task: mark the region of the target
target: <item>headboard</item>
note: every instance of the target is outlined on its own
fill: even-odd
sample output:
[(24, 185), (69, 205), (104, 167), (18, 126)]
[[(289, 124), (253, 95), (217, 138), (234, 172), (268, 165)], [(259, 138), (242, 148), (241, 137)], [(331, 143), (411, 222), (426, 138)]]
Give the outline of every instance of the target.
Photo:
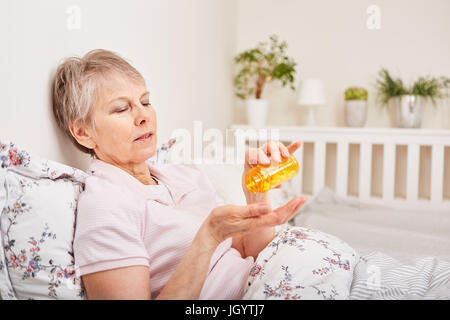
[(244, 135), (247, 142), (258, 146), (269, 138), (281, 141), (286, 145), (293, 141), (299, 140), (303, 142), (302, 147), (294, 154), (300, 161), (302, 169), (296, 178), (296, 187), (301, 195), (315, 195), (326, 186), (330, 187), (339, 195), (348, 198), (358, 198), (366, 203), (378, 203), (392, 207), (450, 212), (450, 130), (439, 130), (384, 128), (317, 127), (279, 127), (269, 126), (255, 130), (247, 126), (231, 126), (232, 135)]

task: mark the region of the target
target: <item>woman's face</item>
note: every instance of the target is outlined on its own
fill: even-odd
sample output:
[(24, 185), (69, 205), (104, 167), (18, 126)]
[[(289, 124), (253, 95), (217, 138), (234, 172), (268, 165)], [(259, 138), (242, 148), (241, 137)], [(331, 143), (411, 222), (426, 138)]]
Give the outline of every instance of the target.
[[(155, 154), (157, 139), (156, 131), (157, 129), (156, 114), (149, 100), (149, 93), (144, 84), (135, 82), (123, 76), (115, 76), (103, 86), (98, 102), (95, 106), (93, 116), (95, 120), (95, 125), (97, 136), (94, 138), (96, 147), (94, 149), (99, 159), (111, 163), (119, 165), (130, 165), (144, 162)], [(144, 139), (137, 139), (147, 133), (151, 133), (150, 138)]]

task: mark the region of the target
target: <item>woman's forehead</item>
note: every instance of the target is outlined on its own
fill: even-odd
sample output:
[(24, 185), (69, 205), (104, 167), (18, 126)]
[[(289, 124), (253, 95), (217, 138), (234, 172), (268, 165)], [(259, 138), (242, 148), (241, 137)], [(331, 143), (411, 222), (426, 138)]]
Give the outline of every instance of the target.
[(104, 102), (108, 103), (112, 99), (125, 96), (128, 97), (133, 97), (136, 95), (142, 95), (146, 91), (146, 87), (144, 81), (138, 81), (129, 77), (117, 75), (111, 75), (104, 78), (100, 87), (101, 94), (100, 95), (103, 100), (109, 100)]
[(96, 103), (96, 110), (104, 110), (114, 101), (118, 98), (122, 98), (123, 97), (133, 99), (141, 97), (143, 93), (147, 92), (146, 86), (142, 81), (138, 81), (129, 77), (124, 76), (120, 75), (108, 75), (104, 76), (99, 87), (98, 103)]
[(103, 76), (102, 83), (102, 90), (106, 92), (114, 92), (120, 90), (126, 91), (136, 89), (141, 89), (146, 87), (144, 81), (140, 80), (134, 79), (128, 76), (115, 73), (111, 73)]

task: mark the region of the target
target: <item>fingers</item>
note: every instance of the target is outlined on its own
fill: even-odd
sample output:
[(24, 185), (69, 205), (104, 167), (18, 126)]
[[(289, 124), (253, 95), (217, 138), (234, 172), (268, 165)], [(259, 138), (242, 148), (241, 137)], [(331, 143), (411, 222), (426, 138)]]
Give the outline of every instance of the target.
[(287, 147), (282, 143), (273, 141), (268, 141), (268, 142), (261, 147), (261, 148), (266, 154), (270, 156), (272, 160), (276, 162), (280, 162), (282, 161), (281, 157), (286, 158), (290, 157), (290, 155), (294, 153), (301, 145), (301, 141), (298, 141), (294, 142)]
[(280, 152), (282, 157), (286, 158), (290, 157), (290, 153), (288, 149), (285, 145), (280, 142), (278, 144)]
[(307, 200), (306, 198), (300, 197), (299, 198), (295, 198), (291, 200), (285, 205), (274, 210), (267, 214), (258, 217), (254, 219), (254, 227), (274, 226), (283, 224), (290, 220), (304, 204)]
[(293, 199), (283, 206), (272, 211), (269, 204), (261, 202), (245, 206), (240, 206), (228, 205), (215, 208), (207, 220), (207, 227), (213, 236), (219, 243), (225, 239), (234, 235), (247, 233), (263, 227), (271, 227), (283, 224), (293, 217), (299, 208), (307, 201), (301, 197)]
[(308, 200), (304, 197), (299, 197), (291, 200), (286, 204), (285, 205), (274, 210), (277, 214), (278, 215), (286, 219), (287, 222), (306, 202)]
[(292, 143), (291, 143), (287, 148), (292, 155), (299, 147), (300, 149), (301, 143), (302, 145), (301, 141), (296, 141)]
[[(282, 145), (281, 143), (272, 141), (268, 141), (268, 142), (264, 144), (261, 148), (264, 152), (266, 154), (274, 161), (278, 163), (280, 163), (282, 161), (281, 156), (282, 152), (280, 150), (280, 145)], [(288, 155), (284, 157), (289, 157), (289, 155)]]
[(272, 161), (278, 163), (282, 162), (282, 158), (287, 158), (297, 150), (301, 145), (301, 141), (296, 141), (292, 143), (287, 147), (282, 143), (273, 141), (267, 141), (262, 147), (258, 148), (253, 148), (249, 149), (246, 153), (246, 162), (251, 168), (259, 164), (267, 165)]
[(263, 202), (259, 202), (261, 203), (256, 203), (245, 206), (238, 206), (237, 208), (240, 212), (241, 217), (245, 219), (253, 218), (267, 214), (271, 211), (271, 209), (269, 205)]
[(246, 153), (246, 163), (251, 167), (253, 167), (259, 164), (270, 164), (270, 160), (267, 156), (263, 151), (262, 149), (258, 148), (250, 148)]

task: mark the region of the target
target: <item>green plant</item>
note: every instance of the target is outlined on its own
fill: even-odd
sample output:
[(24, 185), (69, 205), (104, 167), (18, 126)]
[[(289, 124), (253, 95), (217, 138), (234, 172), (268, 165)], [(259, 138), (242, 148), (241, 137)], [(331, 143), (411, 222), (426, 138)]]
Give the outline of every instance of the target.
[(387, 105), (389, 99), (395, 97), (403, 95), (408, 94), (408, 91), (405, 87), (402, 80), (399, 78), (395, 79), (394, 80), (386, 69), (382, 69), (379, 73), (379, 79), (377, 79), (377, 84), (378, 96), (381, 101), (383, 105)]
[(264, 85), (275, 80), (281, 81), (283, 88), (289, 83), (292, 90), (296, 90), (293, 85), (295, 72), (296, 62), (285, 54), (287, 43), (284, 41), (280, 43), (276, 34), (270, 37), (270, 43), (264, 42), (260, 42), (257, 47), (245, 51), (235, 56), (234, 61), (240, 71), (234, 76), (234, 83), (236, 91), (236, 95), (243, 100), (250, 96), (254, 95), (256, 99), (260, 99), (263, 91)]
[(450, 78), (444, 77), (443, 76), (439, 78), (430, 78), (420, 77), (413, 85), (410, 91), (412, 95), (420, 95), (430, 99), (433, 103), (433, 105), (436, 105), (436, 100), (434, 99), (439, 99), (446, 98), (448, 95), (444, 93), (444, 90), (450, 86)]
[(366, 89), (361, 87), (349, 87), (345, 92), (345, 100), (362, 100), (367, 101), (368, 95), (368, 93)]
[(395, 97), (403, 95), (416, 95), (431, 99), (435, 107), (437, 98), (444, 98), (449, 95), (443, 92), (450, 86), (450, 78), (445, 77), (443, 76), (438, 78), (432, 77), (420, 77), (408, 88), (404, 85), (402, 80), (399, 78), (393, 79), (387, 70), (383, 68), (379, 73), (379, 78), (377, 79), (376, 86), (378, 93), (378, 97), (383, 105), (387, 105), (389, 99)]

